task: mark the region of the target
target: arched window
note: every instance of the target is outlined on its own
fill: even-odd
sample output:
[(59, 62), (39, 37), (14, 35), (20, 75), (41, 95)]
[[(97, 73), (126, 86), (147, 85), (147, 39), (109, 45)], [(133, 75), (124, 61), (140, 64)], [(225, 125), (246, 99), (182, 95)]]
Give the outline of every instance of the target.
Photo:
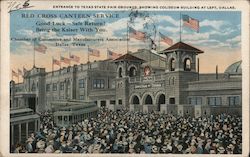
[(136, 68), (135, 67), (131, 67), (129, 70), (129, 76), (132, 77), (136, 75)]
[(191, 60), (188, 58), (187, 57), (184, 61), (184, 71), (190, 71), (191, 69)]
[(122, 68), (120, 67), (118, 73), (120, 78), (121, 76), (122, 78)]
[(170, 61), (170, 71), (175, 71), (175, 68), (176, 62), (174, 58), (173, 57)]
[(132, 102), (134, 104), (139, 104), (139, 98), (136, 96), (134, 96)]
[(162, 94), (159, 96), (158, 103), (157, 110), (160, 111), (160, 106), (161, 104), (165, 104), (165, 96), (166, 95)]
[(154, 104), (153, 103), (152, 98), (150, 95), (147, 95), (145, 100), (145, 104), (150, 105)]

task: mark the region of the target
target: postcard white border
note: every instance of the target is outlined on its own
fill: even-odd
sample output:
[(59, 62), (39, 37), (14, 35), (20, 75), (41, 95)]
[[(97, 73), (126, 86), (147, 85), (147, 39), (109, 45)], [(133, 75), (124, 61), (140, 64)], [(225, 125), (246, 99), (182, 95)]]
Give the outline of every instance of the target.
[[(69, 1), (64, 0), (60, 1), (49, 1), (45, 0), (41, 1), (34, 0), (30, 0), (30, 4), (35, 6), (26, 10), (70, 10), (68, 9), (53, 9), (51, 6), (60, 4), (67, 5), (73, 4), (76, 5), (119, 5), (167, 5), (180, 5), (192, 6), (196, 5), (201, 6), (207, 6), (211, 5), (222, 6), (235, 6), (237, 10), (187, 10), (190, 11), (242, 11), (242, 30), (241, 34), (242, 40), (242, 66), (243, 77), (242, 82), (242, 98), (243, 102), (242, 106), (243, 130), (242, 138), (243, 136), (243, 151), (241, 155), (232, 155), (235, 156), (248, 156), (249, 152), (249, 124), (250, 126), (249, 115), (250, 112), (249, 107), (250, 106), (249, 99), (249, 52), (250, 54), (249, 47), (249, 2), (246, 0), (238, 1), (234, 0), (224, 1), (214, 1), (210, 0), (202, 1), (185, 1), (181, 0), (175, 1), (153, 1), (148, 0), (142, 1), (114, 1), (110, 0), (110, 1), (105, 0), (101, 1)], [(0, 151), (3, 156), (34, 156), (34, 154), (9, 154), (9, 84), (10, 68), (9, 64), (10, 58), (9, 51), (10, 53), (9, 22), (8, 3), (11, 0), (1, 1), (1, 48), (0, 73), (1, 71), (0, 84), (1, 92), (0, 99), (1, 103), (0, 108), (0, 136)], [(98, 156), (96, 154), (59, 154), (61, 155), (53, 154), (35, 154), (37, 156), (52, 155), (50, 156)], [(164, 154), (152, 155), (149, 156), (214, 156), (212, 155), (197, 155), (183, 154), (179, 155), (175, 154)], [(130, 154), (112, 154), (112, 156), (131, 156)], [(111, 154), (100, 154), (99, 156), (111, 156)], [(135, 154), (133, 156), (147, 156), (149, 155)], [(24, 0), (15, 0), (18, 2), (24, 2)], [(225, 155), (219, 155), (222, 156), (227, 156)]]

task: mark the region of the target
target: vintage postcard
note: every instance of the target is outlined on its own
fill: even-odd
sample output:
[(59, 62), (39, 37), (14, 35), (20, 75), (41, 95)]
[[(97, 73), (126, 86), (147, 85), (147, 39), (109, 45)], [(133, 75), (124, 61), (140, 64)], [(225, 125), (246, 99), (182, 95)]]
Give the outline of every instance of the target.
[(63, 1), (7, 0), (1, 2), (1, 121), (1, 140), (0, 151), (3, 156), (55, 155), (59, 156), (70, 155), (98, 156), (105, 155), (116, 156), (136, 154), (140, 155), (167, 156), (219, 156), (225, 154), (232, 156), (249, 156), (249, 150), (249, 3), (245, 1), (146, 1)]

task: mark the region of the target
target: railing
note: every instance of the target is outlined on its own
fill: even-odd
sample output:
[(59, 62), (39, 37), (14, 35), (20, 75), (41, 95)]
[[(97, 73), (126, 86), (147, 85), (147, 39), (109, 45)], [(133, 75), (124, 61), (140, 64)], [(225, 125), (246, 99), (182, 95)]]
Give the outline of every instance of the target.
[(130, 77), (129, 79), (129, 83), (144, 82), (156, 81), (160, 81), (165, 79), (165, 74), (155, 74), (157, 75), (146, 76), (134, 77)]

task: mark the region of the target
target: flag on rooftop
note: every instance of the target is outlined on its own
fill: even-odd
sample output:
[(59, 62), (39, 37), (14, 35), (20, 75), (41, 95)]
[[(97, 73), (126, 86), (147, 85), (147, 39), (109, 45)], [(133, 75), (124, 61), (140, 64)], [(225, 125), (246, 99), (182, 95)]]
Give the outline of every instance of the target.
[(70, 64), (70, 59), (65, 57), (61, 56), (61, 61), (67, 64)]
[(112, 51), (108, 49), (107, 50), (107, 55), (109, 59), (115, 59), (121, 56), (123, 54), (119, 54)]
[(182, 15), (183, 25), (192, 29), (196, 31), (197, 32), (199, 32), (199, 21), (196, 19), (189, 17), (191, 16), (186, 15)]
[(70, 53), (70, 58), (72, 61), (79, 62), (80, 61), (80, 57), (79, 57), (75, 55), (71, 55)]
[(145, 41), (146, 37), (146, 33), (144, 32), (138, 31), (131, 27), (129, 27), (129, 37), (134, 38), (138, 40), (140, 40)]
[(59, 66), (61, 65), (61, 64), (59, 60), (53, 58), (53, 63), (51, 64), (55, 64)]
[(34, 50), (40, 52), (40, 53), (44, 53), (45, 55), (47, 48), (48, 47), (43, 44), (40, 44), (37, 40), (35, 41), (34, 42)]
[(98, 57), (100, 56), (100, 51), (96, 49), (88, 48), (88, 51), (89, 55), (95, 56)]
[(173, 40), (170, 38), (166, 36), (159, 32), (160, 37), (160, 41), (161, 41), (171, 46), (172, 44), (173, 46)]

